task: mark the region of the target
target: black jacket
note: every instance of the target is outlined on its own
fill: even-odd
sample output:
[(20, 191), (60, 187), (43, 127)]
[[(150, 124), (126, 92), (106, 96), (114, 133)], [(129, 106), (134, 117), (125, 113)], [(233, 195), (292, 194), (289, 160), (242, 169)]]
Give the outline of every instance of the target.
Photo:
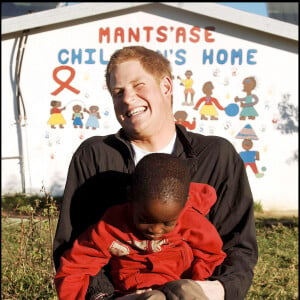
[[(251, 284), (253, 276), (253, 269), (257, 261), (258, 253), (253, 208), (253, 200), (244, 165), (239, 155), (230, 142), (223, 138), (215, 136), (206, 136), (188, 131), (180, 125), (176, 125), (177, 135), (174, 154), (186, 161), (189, 166), (193, 182), (206, 183), (214, 187), (218, 197), (217, 201), (210, 211), (208, 218), (216, 227), (224, 243), (223, 249), (227, 254), (227, 258), (215, 271), (211, 279), (221, 281), (225, 289), (225, 299), (235, 300), (244, 299)], [(90, 225), (96, 223), (108, 207), (126, 201), (126, 190), (130, 180), (130, 175), (134, 169), (133, 152), (122, 128), (117, 134), (105, 136), (94, 136), (84, 141), (74, 154), (70, 164), (54, 242), (54, 261), (57, 269), (59, 264), (59, 258), (66, 249), (72, 246), (74, 239)]]

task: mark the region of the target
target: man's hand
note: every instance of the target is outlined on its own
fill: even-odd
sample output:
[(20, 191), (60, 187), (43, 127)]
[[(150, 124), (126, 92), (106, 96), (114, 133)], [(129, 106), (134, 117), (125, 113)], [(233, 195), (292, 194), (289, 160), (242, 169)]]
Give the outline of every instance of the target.
[(136, 290), (135, 293), (130, 294), (116, 298), (115, 300), (124, 300), (122, 299), (126, 300), (137, 299), (137, 296), (135, 295), (139, 295), (142, 294), (146, 292), (152, 291), (152, 289), (150, 288), (146, 288), (148, 289), (144, 289)]
[(196, 282), (200, 285), (206, 297), (210, 300), (224, 300), (225, 294), (224, 288), (222, 284), (217, 280), (213, 281), (194, 281)]
[(180, 300), (184, 299), (197, 300), (210, 300), (205, 294), (202, 288), (198, 283), (198, 281), (196, 281), (189, 279), (182, 279), (180, 280), (172, 281), (165, 284), (161, 289), (161, 291), (165, 294), (167, 299), (170, 300)]

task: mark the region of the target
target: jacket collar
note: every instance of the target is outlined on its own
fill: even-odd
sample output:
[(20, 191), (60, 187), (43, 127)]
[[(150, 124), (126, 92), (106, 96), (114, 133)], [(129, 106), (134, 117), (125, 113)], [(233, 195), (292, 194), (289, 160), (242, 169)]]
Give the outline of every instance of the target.
[(174, 153), (176, 156), (181, 157), (183, 156), (187, 158), (192, 158), (196, 155), (195, 154), (192, 147), (192, 141), (190, 136), (188, 133), (188, 132), (184, 126), (176, 124), (177, 140), (176, 138)]
[[(181, 157), (191, 158), (195, 156), (191, 143), (192, 143), (191, 138), (188, 133), (185, 127), (181, 125), (176, 124), (176, 129), (177, 137), (175, 143), (175, 147), (174, 152), (173, 152), (176, 156)], [(121, 128), (115, 135), (118, 140), (125, 144), (129, 152), (132, 159), (133, 161), (134, 153), (134, 152), (130, 143), (130, 141), (123, 128)]]

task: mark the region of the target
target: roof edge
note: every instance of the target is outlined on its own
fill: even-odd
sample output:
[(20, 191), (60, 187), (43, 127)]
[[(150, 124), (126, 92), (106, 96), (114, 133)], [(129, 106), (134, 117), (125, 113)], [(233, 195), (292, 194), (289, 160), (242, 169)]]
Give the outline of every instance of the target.
[(101, 14), (113, 12), (124, 9), (128, 9), (145, 5), (146, 4), (150, 4), (153, 2), (140, 2), (136, 3), (122, 2), (118, 3), (118, 7), (116, 10), (116, 3), (112, 2), (102, 2), (100, 3), (95, 2), (91, 3), (80, 3), (75, 5), (59, 7), (56, 8), (30, 14), (4, 19), (2, 21), (2, 28), (1, 35), (10, 34), (36, 28), (40, 28), (44, 27), (74, 20), (78, 20), (89, 17), (95, 16)]
[(159, 4), (206, 16), (247, 28), (286, 38), (291, 40), (298, 41), (298, 25), (296, 25), (247, 12), (242, 11), (216, 3), (196, 2), (118, 2), (118, 7), (116, 10), (116, 2), (105, 2), (99, 3), (95, 2), (93, 3), (81, 3), (70, 6), (66, 6), (26, 15), (4, 19), (2, 21), (2, 29), (1, 34), (2, 36), (36, 28), (40, 28), (74, 20), (79, 20), (85, 18), (116, 11), (154, 4)]
[(170, 2), (161, 2), (163, 5), (179, 8), (183, 10), (207, 16), (233, 24), (251, 29), (260, 31), (293, 40), (298, 41), (298, 25), (296, 25), (256, 14), (243, 11), (223, 5), (215, 3), (209, 2), (210, 3), (204, 2), (199, 3), (191, 2), (184, 2), (180, 3)]

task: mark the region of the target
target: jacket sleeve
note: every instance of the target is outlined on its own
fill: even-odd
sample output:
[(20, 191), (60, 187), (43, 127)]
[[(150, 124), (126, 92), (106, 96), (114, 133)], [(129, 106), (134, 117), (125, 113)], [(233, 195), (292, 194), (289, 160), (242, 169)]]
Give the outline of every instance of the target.
[(215, 187), (218, 198), (216, 203), (212, 208), (209, 214), (209, 219), (216, 227), (223, 241), (223, 251), (226, 252), (227, 256), (222, 265), (218, 266), (210, 280), (219, 280), (223, 285), (225, 289), (225, 299), (229, 300), (233, 299), (238, 300), (244, 300), (253, 279), (253, 271), (254, 267), (257, 262), (258, 254), (253, 206), (253, 199), (244, 164), (242, 160), (231, 144), (223, 139), (219, 139), (214, 145), (214, 150), (210, 149), (212, 151), (220, 151), (214, 158), (210, 157), (210, 163), (213, 167), (210, 179), (208, 183)]
[(188, 132), (177, 124), (178, 130), (179, 141), (176, 145), (176, 154), (180, 157), (184, 157), (190, 168), (193, 182), (204, 183), (208, 184), (216, 189), (217, 197), (217, 201), (211, 209), (209, 213), (208, 218), (216, 228), (223, 242), (223, 250), (227, 255), (223, 263), (216, 268), (209, 280), (218, 280), (223, 284), (225, 291), (225, 300), (244, 300), (252, 282), (253, 276), (253, 271), (258, 259), (258, 252), (254, 214), (254, 205), (253, 198), (244, 164), (241, 158), (231, 143), (227, 140), (221, 137), (215, 136), (204, 136), (200, 134)]
[[(75, 202), (80, 203), (80, 194), (84, 194), (83, 189), (81, 192), (80, 187), (84, 187), (84, 184), (88, 179), (93, 177), (96, 173), (96, 167), (92, 164), (93, 159), (88, 153), (79, 148), (73, 156), (69, 166), (68, 174), (64, 192), (63, 199), (60, 209), (60, 213), (53, 245), (54, 251), (53, 256), (56, 269), (58, 268), (61, 256), (64, 251), (72, 246), (73, 242), (84, 229), (80, 230), (80, 224), (84, 224), (84, 211), (88, 206), (88, 202), (91, 196), (86, 188), (85, 200), (87, 201), (82, 202), (80, 210), (82, 214), (81, 218), (74, 215), (77, 212), (71, 207)], [(84, 163), (90, 158), (91, 163), (88, 165)]]
[[(109, 252), (103, 235), (105, 224), (102, 220), (97, 226), (91, 227), (77, 239), (76, 239), (72, 248), (65, 251), (65, 252), (61, 258), (60, 265), (55, 276), (54, 280), (58, 296), (60, 300), (84, 300), (88, 288), (90, 276), (96, 275), (102, 267), (108, 263), (111, 256)], [(102, 229), (102, 235), (98, 234)]]
[(58, 268), (60, 261), (59, 259), (63, 252), (71, 247), (75, 239), (90, 226), (97, 223), (109, 207), (126, 201), (126, 188), (130, 175), (124, 171), (124, 165), (123, 156), (113, 144), (114, 139), (110, 136), (103, 140), (102, 137), (96, 136), (84, 141), (75, 152), (70, 163), (62, 202), (53, 245), (54, 251), (53, 256), (56, 269)]

